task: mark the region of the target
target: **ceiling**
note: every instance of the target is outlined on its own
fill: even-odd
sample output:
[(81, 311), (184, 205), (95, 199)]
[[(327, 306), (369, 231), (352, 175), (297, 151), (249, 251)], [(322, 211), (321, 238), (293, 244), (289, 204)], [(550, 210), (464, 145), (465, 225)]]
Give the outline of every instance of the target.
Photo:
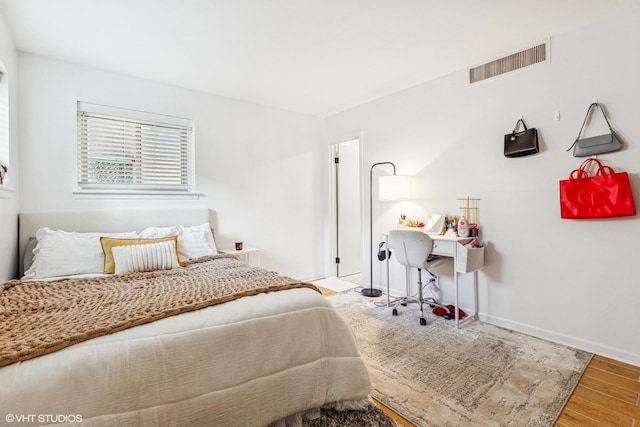
[(312, 115), (325, 116), (444, 75), (529, 47), (550, 36), (555, 36), (603, 18), (635, 0), (246, 0), (0, 0), (0, 10), (12, 34), (18, 50), (214, 94)]

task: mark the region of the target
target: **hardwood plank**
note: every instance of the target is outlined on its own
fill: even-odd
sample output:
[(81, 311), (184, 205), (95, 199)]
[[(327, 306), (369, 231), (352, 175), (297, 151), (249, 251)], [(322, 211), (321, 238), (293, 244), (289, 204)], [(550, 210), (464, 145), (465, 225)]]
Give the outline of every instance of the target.
[(580, 385), (604, 394), (615, 398), (629, 404), (635, 405), (638, 397), (638, 393), (612, 384), (606, 381), (601, 380), (594, 377), (585, 375), (581, 379), (579, 383)]
[(624, 368), (628, 370), (636, 375), (636, 379), (640, 381), (640, 366), (631, 365), (631, 364), (602, 356), (598, 355), (594, 355), (593, 359), (595, 359), (609, 364), (613, 364)]
[(565, 407), (566, 410), (570, 410), (583, 415), (599, 422), (604, 426), (621, 427), (632, 427), (633, 419), (627, 416), (621, 415), (614, 410), (598, 405), (594, 404), (587, 398), (580, 397), (579, 385), (578, 387)]
[(561, 427), (601, 427), (602, 423), (586, 416), (581, 413), (566, 409), (561, 414), (557, 421), (556, 426)]
[(637, 382), (640, 376), (639, 372), (640, 372), (639, 368), (630, 365), (622, 364), (622, 362), (616, 363), (612, 363), (608, 360), (599, 357), (597, 358), (593, 358), (589, 366), (590, 368), (594, 368), (618, 375), (624, 378)]
[(631, 404), (622, 401), (616, 398), (594, 390), (586, 387), (582, 385), (578, 385), (574, 394), (577, 397), (585, 399), (594, 404), (616, 412), (617, 413), (628, 417), (632, 419), (640, 419), (640, 407), (636, 406), (635, 402)]
[(628, 390), (633, 392), (640, 393), (640, 382), (636, 381), (626, 378), (620, 376), (614, 373), (609, 372), (605, 370), (593, 368), (589, 367), (585, 372), (583, 376), (593, 377), (616, 386), (617, 387)]

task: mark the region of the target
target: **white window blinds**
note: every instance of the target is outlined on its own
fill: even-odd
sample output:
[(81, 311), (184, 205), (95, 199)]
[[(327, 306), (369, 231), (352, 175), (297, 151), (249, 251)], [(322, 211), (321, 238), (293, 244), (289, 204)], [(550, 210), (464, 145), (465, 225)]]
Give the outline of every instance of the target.
[(192, 120), (146, 113), (78, 102), (78, 187), (82, 190), (149, 191), (194, 192), (193, 147), (193, 124)]

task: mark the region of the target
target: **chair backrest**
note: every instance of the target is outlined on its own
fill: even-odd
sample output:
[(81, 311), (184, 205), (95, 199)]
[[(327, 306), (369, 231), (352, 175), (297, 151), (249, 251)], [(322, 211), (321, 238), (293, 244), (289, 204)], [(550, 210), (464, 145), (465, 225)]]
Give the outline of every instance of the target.
[(428, 257), (432, 250), (433, 244), (432, 239), (426, 234), (420, 231), (410, 230), (391, 230), (389, 237), (389, 244), (394, 251), (400, 264), (416, 268), (424, 268)]

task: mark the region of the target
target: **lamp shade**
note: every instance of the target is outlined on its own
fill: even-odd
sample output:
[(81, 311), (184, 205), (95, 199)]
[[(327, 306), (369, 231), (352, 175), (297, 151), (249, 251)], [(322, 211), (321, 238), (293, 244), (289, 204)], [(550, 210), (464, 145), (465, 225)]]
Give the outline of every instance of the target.
[(379, 177), (379, 191), (378, 195), (380, 201), (389, 201), (410, 199), (411, 195), (411, 177), (406, 175), (388, 175)]

